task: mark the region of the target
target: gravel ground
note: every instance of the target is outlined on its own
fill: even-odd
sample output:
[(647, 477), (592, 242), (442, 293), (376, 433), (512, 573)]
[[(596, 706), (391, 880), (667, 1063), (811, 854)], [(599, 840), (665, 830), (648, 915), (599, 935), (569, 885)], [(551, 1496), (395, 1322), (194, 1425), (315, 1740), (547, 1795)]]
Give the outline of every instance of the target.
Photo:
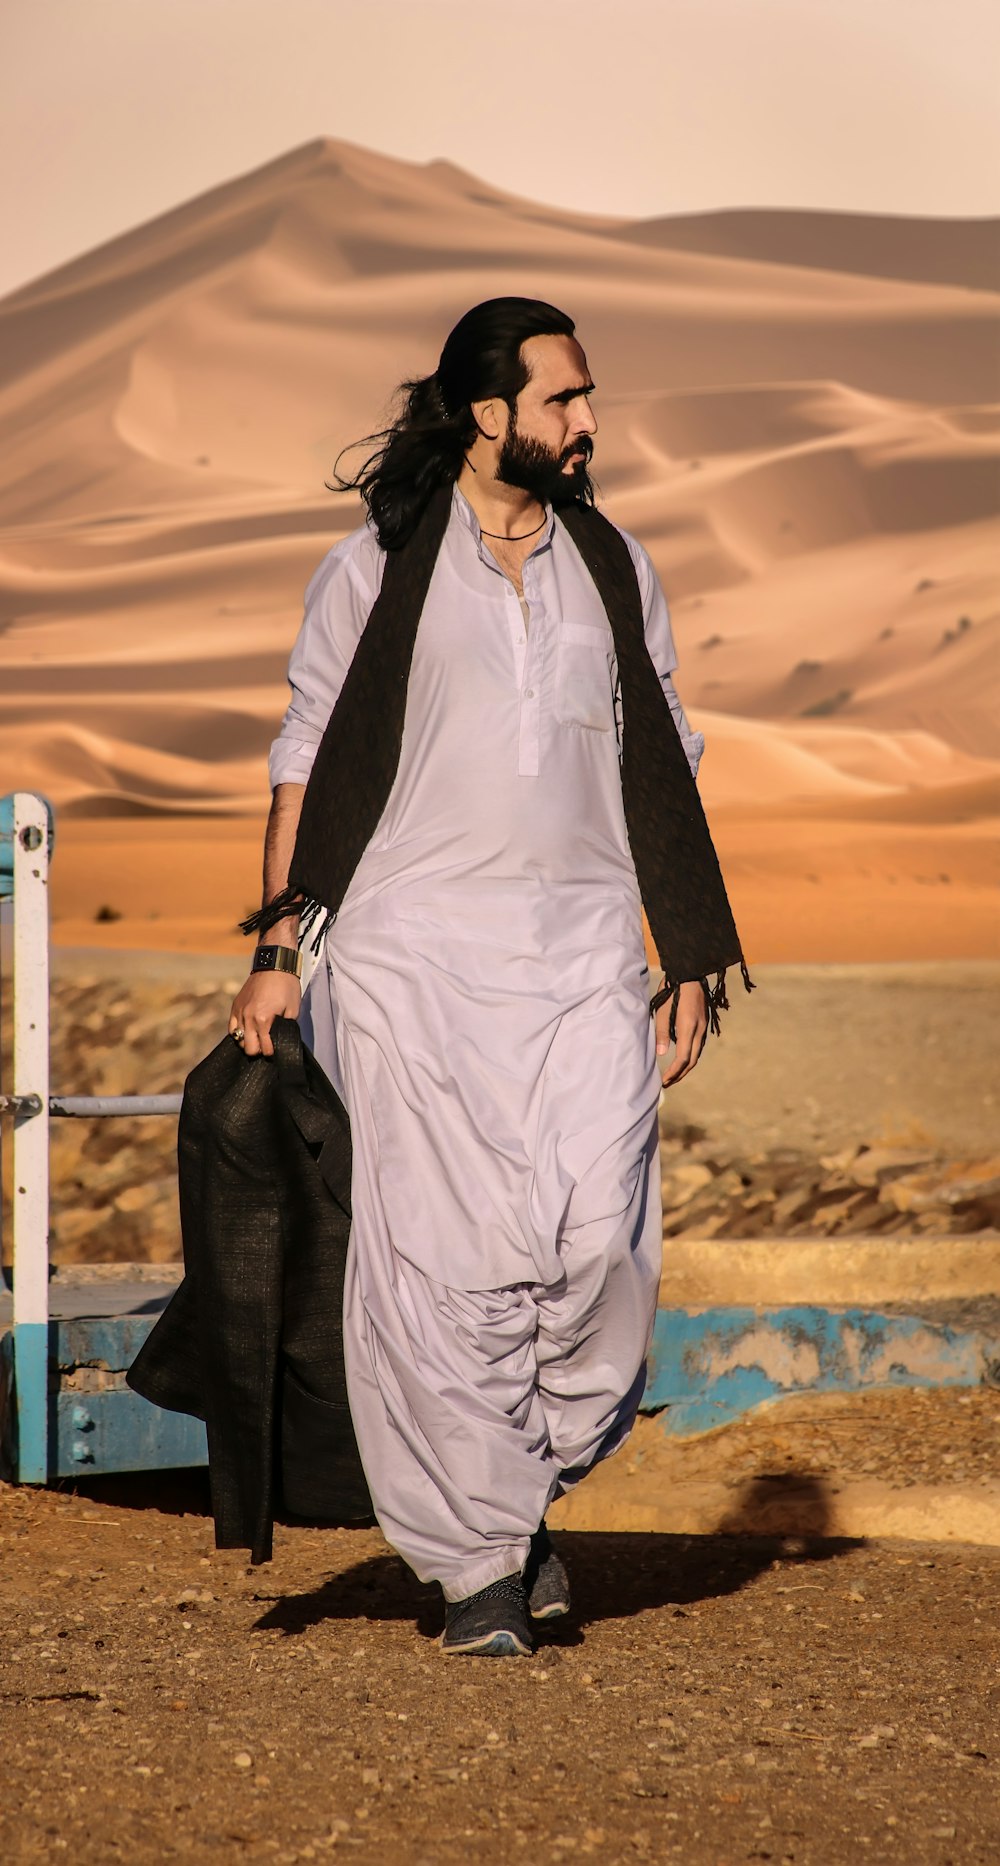
[[(0, 1855), (10, 1863), (67, 1856), (81, 1865), (324, 1860), (337, 1850), (365, 1866), (493, 1866), (585, 1856), (601, 1863), (683, 1860), (688, 1865), (855, 1866), (859, 1858), (908, 1866), (994, 1866), (1000, 1855), (998, 1618), (1000, 1549), (964, 1545), (565, 1532), (556, 1539), (574, 1578), (574, 1614), (529, 1660), (445, 1659), (435, 1641), (443, 1619), (437, 1591), (419, 1586), (374, 1530), (279, 1526), (274, 1563), (252, 1570), (238, 1552), (214, 1552), (203, 1473), (95, 1481), (62, 1494), (0, 1488), (0, 1587), (5, 1635), (0, 1671), (0, 1734), (4, 1770)], [(921, 1475), (946, 1443), (968, 1473), (988, 1466), (997, 1395), (870, 1395), (877, 1423), (858, 1400), (816, 1420), (815, 1468), (865, 1469), (874, 1450), (903, 1480)], [(812, 1423), (788, 1408), (699, 1440), (690, 1464), (735, 1478), (807, 1462)]]
[(937, 1483), (945, 1495), (950, 1484), (994, 1486), (1000, 1474), (1000, 1391), (983, 1385), (973, 1389), (888, 1388), (851, 1393), (836, 1392), (793, 1395), (770, 1403), (723, 1427), (688, 1438), (665, 1436), (655, 1418), (640, 1418), (622, 1458), (609, 1462), (608, 1472), (634, 1465), (651, 1474), (655, 1467), (667, 1482), (714, 1480), (734, 1484), (742, 1480), (789, 1475), (841, 1482), (874, 1477), (895, 1488)]

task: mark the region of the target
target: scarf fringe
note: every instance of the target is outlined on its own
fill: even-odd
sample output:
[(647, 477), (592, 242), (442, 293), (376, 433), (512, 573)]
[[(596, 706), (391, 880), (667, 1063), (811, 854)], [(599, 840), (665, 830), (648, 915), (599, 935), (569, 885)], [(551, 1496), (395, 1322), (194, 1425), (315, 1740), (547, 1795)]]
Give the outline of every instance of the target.
[(315, 929), (309, 948), (315, 957), (319, 955), (326, 937), (337, 916), (334, 910), (325, 909), (322, 902), (291, 884), (275, 895), (271, 901), (239, 923), (244, 934), (263, 935), (284, 919), (295, 914), (300, 915), (296, 944), (301, 947), (309, 933)]
[[(299, 915), (297, 945), (301, 947), (309, 933), (315, 929), (309, 950), (317, 957), (337, 916), (335, 910), (326, 909), (320, 900), (289, 884), (268, 903), (238, 924), (244, 933), (262, 935), (279, 922), (295, 913)], [(707, 975), (700, 977), (711, 1033), (721, 1035), (720, 1013), (731, 1008), (726, 986), (727, 966), (718, 969), (714, 985), (710, 985)], [(676, 1022), (681, 981), (668, 980), (664, 975), (663, 984), (651, 999), (650, 1009), (652, 1016), (669, 1000), (671, 1005), (668, 1031), (670, 1042), (676, 1042)], [(745, 959), (741, 952), (738, 963), (745, 990), (749, 993), (757, 987), (751, 979)]]
[[(698, 980), (702, 987), (711, 1032), (717, 1036), (721, 1035), (720, 1013), (731, 1008), (726, 988), (726, 974), (729, 967), (723, 967), (717, 972), (714, 986), (709, 984), (708, 976), (704, 976)], [(655, 1014), (669, 999), (670, 1005), (670, 1015), (668, 1029), (669, 1040), (676, 1043), (676, 1023), (681, 983), (686, 981), (673, 981), (665, 978), (661, 987), (651, 1000), (651, 1013)], [(741, 953), (739, 960), (739, 966), (745, 990), (749, 992), (756, 988), (755, 982), (751, 980), (745, 960)]]

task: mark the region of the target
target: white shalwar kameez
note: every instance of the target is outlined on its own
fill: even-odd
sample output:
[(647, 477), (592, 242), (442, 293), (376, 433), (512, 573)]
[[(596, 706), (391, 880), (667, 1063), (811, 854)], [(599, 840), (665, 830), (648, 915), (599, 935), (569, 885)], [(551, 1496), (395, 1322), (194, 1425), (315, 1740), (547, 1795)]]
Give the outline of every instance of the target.
[[(303, 1002), (303, 1032), (348, 1107), (353, 1139), (353, 1205), (344, 1324), (350, 1405), (376, 1512), (386, 1537), (420, 1576), (457, 1600), (520, 1568), (546, 1506), (628, 1436), (643, 1388), (660, 1272), (661, 1214), (657, 1148), (658, 1075), (637, 881), (626, 835), (619, 768), (622, 723), (611, 628), (588, 571), (551, 511), (523, 570), (523, 603), (489, 552), (472, 508), (458, 489), (416, 637), (398, 772), (382, 818), (355, 872)], [(270, 781), (303, 783), (379, 587), (385, 557), (367, 525), (330, 550), (312, 578), (288, 673), (293, 695), (270, 759)], [(689, 730), (669, 676), (676, 663), (666, 601), (645, 551), (626, 536), (640, 582), (647, 641), (694, 771), (704, 742)]]

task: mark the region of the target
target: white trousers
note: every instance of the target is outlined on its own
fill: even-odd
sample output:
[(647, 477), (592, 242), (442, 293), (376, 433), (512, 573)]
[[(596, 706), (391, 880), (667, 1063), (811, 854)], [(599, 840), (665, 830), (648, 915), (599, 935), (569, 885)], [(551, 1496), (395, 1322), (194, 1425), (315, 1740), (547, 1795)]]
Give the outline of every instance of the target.
[(643, 1391), (660, 1275), (662, 1224), (655, 1120), (626, 1210), (564, 1234), (560, 1283), (468, 1291), (436, 1282), (393, 1250), (376, 1190), (361, 1183), (378, 1162), (374, 1136), (355, 1134), (355, 1216), (364, 1205), (363, 1247), (351, 1239), (345, 1292), (344, 1345), (351, 1412), (376, 1514), (384, 1535), (423, 1581), (438, 1580), (447, 1599), (461, 1599), (524, 1565), (531, 1537), (549, 1504), (622, 1443), (631, 1430)]

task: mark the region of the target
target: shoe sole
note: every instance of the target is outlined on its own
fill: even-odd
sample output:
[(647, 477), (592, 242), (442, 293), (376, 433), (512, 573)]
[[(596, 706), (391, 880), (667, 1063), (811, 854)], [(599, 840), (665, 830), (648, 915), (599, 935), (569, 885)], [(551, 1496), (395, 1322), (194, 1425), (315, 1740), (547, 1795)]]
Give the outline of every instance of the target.
[(469, 1655), (493, 1657), (522, 1656), (533, 1656), (533, 1649), (514, 1632), (507, 1630), (498, 1630), (486, 1635), (460, 1642), (445, 1643), (445, 1636), (441, 1635), (441, 1647), (445, 1655)]
[(543, 1622), (567, 1615), (570, 1610), (570, 1604), (567, 1598), (551, 1602), (536, 1610), (529, 1607), (531, 1619), (536, 1622)]

